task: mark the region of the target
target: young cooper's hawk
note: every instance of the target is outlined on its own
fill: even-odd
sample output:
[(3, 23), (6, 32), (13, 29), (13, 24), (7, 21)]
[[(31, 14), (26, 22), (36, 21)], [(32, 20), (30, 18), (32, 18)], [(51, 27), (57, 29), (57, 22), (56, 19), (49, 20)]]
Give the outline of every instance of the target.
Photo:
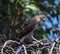
[(21, 29), (21, 31), (17, 34), (17, 38), (21, 39), (21, 38), (26, 36), (30, 36), (31, 33), (32, 35), (33, 30), (37, 27), (38, 23), (42, 20), (46, 20), (45, 19), (46, 16), (43, 14), (39, 14), (41, 15), (37, 15), (35, 16), (31, 19), (25, 22), (23, 26), (22, 25), (23, 29)]

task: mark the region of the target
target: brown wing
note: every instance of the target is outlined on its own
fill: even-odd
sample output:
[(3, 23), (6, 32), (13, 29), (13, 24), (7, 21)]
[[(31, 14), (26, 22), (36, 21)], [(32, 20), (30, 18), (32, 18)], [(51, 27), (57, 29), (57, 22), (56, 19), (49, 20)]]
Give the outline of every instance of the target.
[(22, 26), (21, 26), (23, 30), (28, 24), (29, 24), (31, 20), (29, 19), (30, 20), (26, 20)]
[(36, 22), (35, 18), (34, 20), (30, 20), (28, 24), (24, 27), (25, 28), (21, 30), (17, 35), (18, 38), (20, 39), (25, 36), (29, 33), (33, 31), (35, 27), (36, 23)]

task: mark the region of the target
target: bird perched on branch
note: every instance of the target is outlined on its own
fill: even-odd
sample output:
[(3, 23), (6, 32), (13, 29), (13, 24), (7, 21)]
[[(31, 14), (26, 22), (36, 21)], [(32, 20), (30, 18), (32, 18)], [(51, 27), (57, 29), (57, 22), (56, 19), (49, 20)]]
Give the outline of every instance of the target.
[(41, 15), (37, 15), (27, 21), (23, 24), (22, 28), (18, 34), (17, 33), (17, 38), (21, 39), (22, 38), (27, 36), (31, 38), (31, 35), (34, 35), (32, 34), (34, 30), (37, 26), (38, 24), (41, 20), (45, 20), (46, 16), (43, 14), (39, 14)]

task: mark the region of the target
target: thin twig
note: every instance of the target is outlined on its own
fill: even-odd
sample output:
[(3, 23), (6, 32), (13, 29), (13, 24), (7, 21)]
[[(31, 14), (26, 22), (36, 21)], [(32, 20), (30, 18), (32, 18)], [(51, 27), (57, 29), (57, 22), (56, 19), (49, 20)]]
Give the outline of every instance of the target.
[(49, 53), (50, 54), (52, 54), (53, 49), (55, 45), (55, 41), (52, 45), (51, 49)]
[(24, 49), (25, 54), (27, 54), (27, 51), (25, 45), (22, 45)]
[(17, 42), (12, 40), (9, 40), (5, 42), (1, 50), (1, 54), (3, 54), (3, 51), (7, 44), (9, 44), (13, 42), (14, 43), (21, 44)]
[(16, 54), (20, 54), (20, 52), (22, 48), (22, 46), (19, 46), (19, 47), (16, 52)]

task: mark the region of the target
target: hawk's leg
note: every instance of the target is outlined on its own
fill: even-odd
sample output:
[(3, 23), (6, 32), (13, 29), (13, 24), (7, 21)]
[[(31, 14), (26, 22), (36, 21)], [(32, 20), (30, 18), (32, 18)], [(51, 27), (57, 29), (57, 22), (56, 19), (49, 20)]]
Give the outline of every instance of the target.
[(25, 39), (28, 39), (27, 42), (30, 41), (28, 42), (32, 43), (33, 39), (32, 40), (33, 33), (30, 33), (28, 34), (22, 38), (21, 37), (20, 42), (24, 42)]
[(20, 42), (24, 42), (25, 39), (29, 39), (25, 42), (28, 42), (28, 40), (31, 44), (33, 41), (33, 40), (37, 42), (40, 40), (37, 40), (35, 37), (34, 39), (33, 32), (32, 32), (30, 33), (22, 38), (21, 38)]

